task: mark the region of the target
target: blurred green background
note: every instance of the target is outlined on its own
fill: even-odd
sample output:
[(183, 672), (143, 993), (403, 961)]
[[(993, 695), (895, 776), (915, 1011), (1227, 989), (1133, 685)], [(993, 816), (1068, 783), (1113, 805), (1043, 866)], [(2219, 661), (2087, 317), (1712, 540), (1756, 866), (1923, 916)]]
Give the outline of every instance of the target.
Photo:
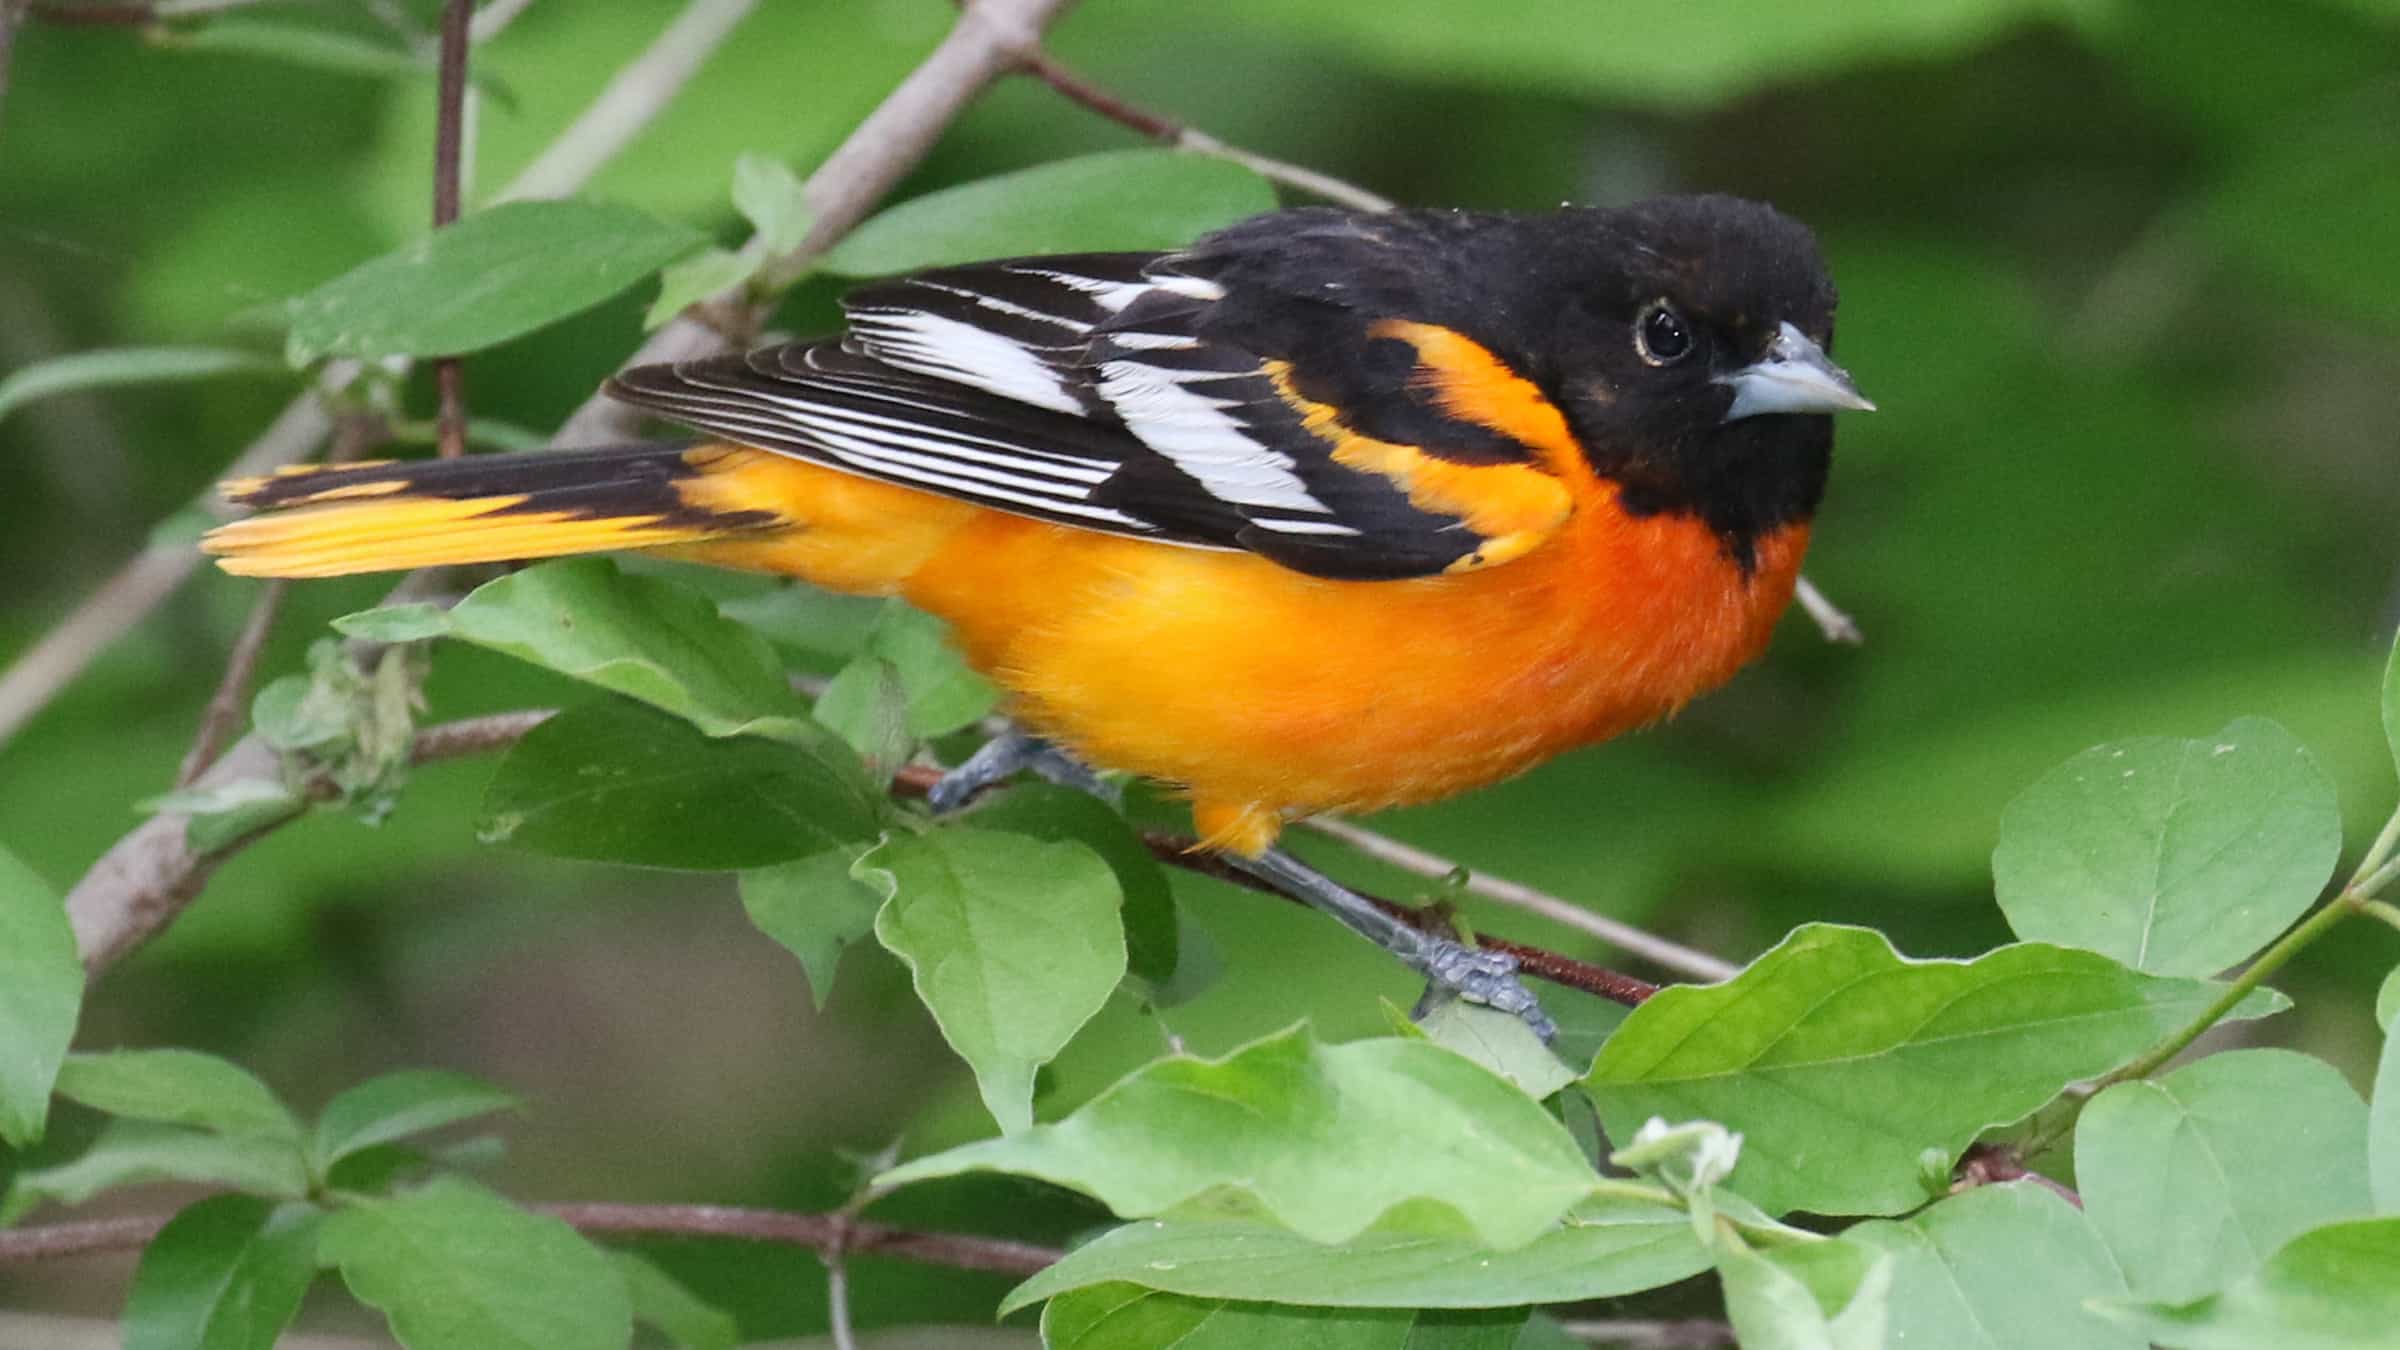
[[(2394, 0), (1554, 0), (1083, 0), (1051, 47), (1097, 81), (1238, 144), (1329, 171), (1406, 202), (1531, 209), (1700, 188), (1766, 197), (1817, 227), (1842, 288), (1841, 358), (1884, 411), (1841, 423), (1835, 479), (1808, 571), (1869, 633), (1863, 649), (1830, 647), (1795, 616), (1765, 663), (1673, 724), (1455, 803), (1380, 819), (1398, 835), (1744, 960), (1805, 918), (1875, 924), (1916, 955), (1972, 953), (2005, 939), (1987, 873), (1998, 813), (2016, 789), (2087, 744), (2138, 734), (2203, 735), (2247, 713), (2291, 726), (2343, 788), (2354, 854), (2394, 797), (2372, 691), (2400, 601), (2400, 11)], [(893, 961), (855, 950), (822, 1016), (789, 957), (748, 930), (726, 880), (574, 865), (479, 847), (469, 825), (488, 761), (426, 770), (380, 829), (330, 815), (289, 830), (229, 865), (176, 931), (94, 991), (82, 1044), (192, 1044), (240, 1059), (304, 1107), (383, 1067), (427, 1063), (483, 1074), (530, 1097), (502, 1181), (527, 1197), (830, 1205), (849, 1185), (843, 1152), (988, 1128)], [(433, 82), (339, 74), (231, 50), (33, 24), (21, 35), (0, 127), (0, 371), (84, 347), (232, 340), (274, 349), (252, 312), (420, 234), (426, 209)], [(210, 479), (296, 387), (272, 378), (54, 399), (0, 422), (1, 658), (21, 652)], [(731, 162), (751, 149), (809, 168), (943, 33), (945, 0), (764, 0), (731, 46), (591, 191), (728, 233)], [(63, 889), (167, 784), (254, 591), (213, 572), (197, 580), (0, 751), (0, 838)], [(1381, 1027), (1375, 996), (1412, 992), (1367, 948), (1295, 909), (1178, 875), (1178, 893), (1228, 973), (1163, 1028), (1212, 1053), (1307, 1015), (1336, 1037)], [(541, 0), (477, 60), (506, 96), (484, 102), (474, 179), (499, 185), (677, 11), (663, 0)], [(467, 363), (475, 413), (549, 428), (638, 341), (641, 293)], [(1135, 140), (1022, 79), (972, 108), (904, 193)], [(2363, 1068), (2370, 982), (2400, 958), (2400, 938), (2371, 928), (2292, 972), (2300, 1010), (2257, 1031)], [(668, 1259), (762, 1334), (819, 1328), (822, 1283), (789, 1255), (684, 1250)], [(862, 1322), (983, 1319), (1001, 1282), (874, 1263), (859, 1277)], [(1058, 1239), (1098, 1216), (1004, 1183), (899, 1204), (895, 1217)], [(1120, 1002), (1055, 1067), (1040, 1109), (1055, 1114), (1161, 1046), (1160, 1020)], [(445, 648), (429, 687), (434, 718), (559, 700), (560, 686), (502, 658)], [(0, 1308), (113, 1309), (123, 1270), (87, 1264), (0, 1281)], [(374, 602), (373, 580), (300, 587), (265, 666), (293, 670), (324, 619)], [(261, 8), (277, 22), (377, 34), (365, 7), (326, 2)], [(1596, 955), (1590, 940), (1512, 914), (1471, 909), (1492, 931)], [(1406, 895), (1417, 884), (1303, 840), (1335, 872)], [(781, 318), (795, 332), (823, 327), (833, 290), (806, 284)]]

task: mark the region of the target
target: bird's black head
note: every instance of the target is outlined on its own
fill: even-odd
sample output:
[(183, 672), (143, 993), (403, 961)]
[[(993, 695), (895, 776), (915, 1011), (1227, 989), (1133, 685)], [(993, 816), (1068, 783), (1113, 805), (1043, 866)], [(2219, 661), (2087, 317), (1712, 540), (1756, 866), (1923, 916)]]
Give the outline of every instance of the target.
[(1638, 513), (1687, 512), (1705, 519), (1746, 566), (1759, 535), (1813, 515), (1822, 492), (1831, 449), (1831, 411), (1872, 408), (1829, 357), (1836, 292), (1810, 231), (1769, 206), (1730, 196), (1667, 196), (1616, 209), (1568, 209), (1522, 221), (1539, 264), (1526, 279), (1536, 289), (1514, 309), (1520, 322), (1542, 331), (1525, 349), (1540, 354), (1540, 381), (1565, 413), (1599, 473), (1620, 485), (1625, 506)]

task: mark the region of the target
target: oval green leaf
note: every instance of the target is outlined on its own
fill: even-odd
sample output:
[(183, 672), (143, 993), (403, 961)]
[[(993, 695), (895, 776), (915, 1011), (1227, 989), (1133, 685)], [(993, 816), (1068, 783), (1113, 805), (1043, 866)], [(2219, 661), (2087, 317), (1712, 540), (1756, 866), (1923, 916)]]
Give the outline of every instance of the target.
[(1081, 844), (1044, 842), (1018, 835), (954, 828), (926, 835), (896, 835), (857, 860), (851, 875), (886, 898), (873, 927), (879, 941), (910, 967), (918, 995), (933, 1014), (946, 1040), (973, 1069), (985, 1104), (1005, 1132), (1029, 1127), (1035, 1075), (1105, 1003), (1127, 969), (1118, 884), (1106, 863)]
[(2117, 1302), (2098, 1304), (2100, 1310), (2159, 1346), (2189, 1350), (2390, 1350), (2400, 1315), (2400, 1217), (2335, 1223), (2299, 1236), (2276, 1252), (2258, 1272), (2220, 1293), (2182, 1304)]
[(2342, 1075), (2323, 1061), (2283, 1050), (2253, 1049), (2211, 1055), (2157, 1079), (2114, 1085), (2090, 1103), (2075, 1127), (2076, 1170), (2090, 1223), (2108, 1245), (2134, 1296), (2180, 1303), (2247, 1276), (2286, 1240), (2318, 1224), (2365, 1213), (2368, 1186), (2367, 1109)]
[(2202, 740), (2146, 738), (2097, 747), (2076, 756), (2028, 788), (2005, 811), (1993, 864), (1999, 902), (2019, 937), (2091, 949), (2153, 974), (2208, 975), (2252, 956), (2319, 897), (2341, 851), (2341, 823), (2335, 791), (2300, 742), (2271, 721), (2245, 718)]
[(887, 819), (888, 805), (864, 783), (848, 750), (827, 735), (830, 753), (750, 736), (711, 738), (689, 722), (628, 699), (610, 699), (564, 711), (533, 728), (502, 760), (485, 792), (478, 829), (484, 840), (572, 858), (685, 870), (738, 870), (779, 862), (877, 838)]
[(624, 1278), (605, 1254), (562, 1221), (525, 1212), (479, 1186), (447, 1177), (401, 1195), (364, 1200), (333, 1215), (324, 1225), (320, 1246), (327, 1263), (337, 1264), (354, 1296), (384, 1312), (396, 1337), (410, 1350), (622, 1350), (632, 1335), (632, 1310)]
[(872, 277), (995, 258), (1051, 253), (1175, 248), (1207, 232), (1276, 206), (1272, 188), (1254, 172), (1226, 161), (1174, 151), (1143, 149), (1081, 156), (937, 191), (890, 208), (859, 226), (820, 260), (819, 268), (845, 276)]
[[(1971, 961), (1906, 959), (1874, 931), (1810, 924), (1723, 985), (1669, 987), (1634, 1011), (1602, 1051), (1585, 1081), (1613, 1138), (1629, 1139), (1647, 1118), (1717, 1120), (1745, 1137), (1730, 1187), (1772, 1213), (1889, 1214), (1913, 1208), (1927, 1199), (1919, 1158), (1931, 1149), (1953, 1159), (1981, 1130), (2020, 1119), (2070, 1083), (2112, 1070), (2204, 1010), (2221, 988), (2208, 982), (2146, 976), (2093, 953), (2036, 944), (2005, 947)], [(2245, 1004), (2252, 1016), (2274, 1005)]]
[(355, 1152), (491, 1113), (515, 1109), (519, 1103), (514, 1095), (470, 1076), (442, 1070), (404, 1070), (382, 1075), (343, 1091), (329, 1102), (316, 1120), (311, 1154), (320, 1173)]
[(753, 925), (801, 961), (815, 1006), (822, 1011), (830, 995), (842, 953), (873, 930), (875, 918), (883, 903), (883, 894), (851, 876), (856, 850), (835, 850), (741, 873), (739, 880), (739, 897)]
[(230, 1135), (249, 1135), (296, 1144), (300, 1137), (300, 1125), (266, 1085), (243, 1068), (214, 1056), (182, 1049), (127, 1050), (70, 1056), (58, 1075), (57, 1093), (100, 1111), (124, 1118), (187, 1125)]
[(528, 333), (597, 305), (707, 242), (693, 229), (622, 206), (563, 200), (510, 203), (476, 213), (392, 254), (370, 261), (287, 303), (289, 356), (298, 363), (330, 355), (361, 357), (454, 355), (474, 352)]
[(1013, 1291), (1002, 1305), (1001, 1315), (1078, 1288), (1117, 1280), (1189, 1295), (1324, 1306), (1418, 1308), (1490, 1308), (1621, 1296), (1686, 1278), (1710, 1266), (1685, 1212), (1668, 1206), (1614, 1199), (1587, 1201), (1527, 1245), (1503, 1252), (1449, 1235), (1369, 1230), (1337, 1244), (1318, 1244), (1284, 1229), (1254, 1223), (1153, 1221), (1125, 1225), (1085, 1244)]
[(1845, 1240), (1889, 1253), (1893, 1261), (1887, 1333), (1892, 1346), (1936, 1346), (1948, 1350), (2141, 1350), (2141, 1342), (2085, 1308), (2086, 1299), (2122, 1297), (2126, 1284), (2102, 1243), (2076, 1208), (2034, 1182), (1982, 1186), (1939, 1202), (1904, 1221), (1865, 1222), (1846, 1231)]
[(54, 1082), (66, 1055), (79, 1014), (84, 980), (75, 938), (59, 898), (42, 879), (4, 848), (0, 848), (0, 1043), (8, 1052), (0, 1057), (0, 1141), (15, 1147), (28, 1146), (41, 1138)]
[(1265, 1350), (1270, 1347), (1304, 1347), (1308, 1350), (1511, 1350), (1523, 1344), (1527, 1310), (1469, 1311), (1316, 1308), (1191, 1297), (1124, 1284), (1105, 1284), (1064, 1295), (1046, 1307), (1041, 1325), (1045, 1350), (1155, 1350), (1168, 1345), (1178, 1350)]
[(1446, 1049), (1421, 1041), (1389, 1038), (1323, 1045), (1302, 1025), (1212, 1060), (1177, 1055), (1137, 1070), (1067, 1118), (1004, 1138), (970, 1144), (903, 1165), (885, 1178), (898, 1183), (984, 1170), (1033, 1176), (1082, 1191), (1129, 1219), (1199, 1212), (1260, 1217), (1320, 1243), (1347, 1242), (1397, 1209), (1408, 1230), (1471, 1236), (1483, 1246), (1506, 1249), (1533, 1242), (1593, 1193), (1600, 1181), (1565, 1129), (1513, 1085)]
[(2400, 1214), (2400, 1037), (2392, 1024), (2387, 1024), (2369, 1111), (2367, 1149), (2370, 1190), (2374, 1213)]
[(303, 1206), (282, 1206), (251, 1196), (221, 1195), (199, 1201), (177, 1214), (145, 1247), (127, 1297), (123, 1321), (125, 1350), (272, 1350), (317, 1274), (315, 1251), (320, 1212)]

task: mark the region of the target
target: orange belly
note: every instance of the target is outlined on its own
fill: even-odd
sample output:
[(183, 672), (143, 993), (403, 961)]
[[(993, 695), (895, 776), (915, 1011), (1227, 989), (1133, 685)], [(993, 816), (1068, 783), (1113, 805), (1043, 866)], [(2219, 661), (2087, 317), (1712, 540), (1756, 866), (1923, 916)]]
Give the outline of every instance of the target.
[(1759, 540), (1757, 568), (1745, 577), (1702, 524), (1676, 516), (1628, 517), (1608, 498), (1586, 501), (1558, 535), (1519, 560), (1479, 570), (1404, 581), (1345, 582), (1309, 577), (1244, 553), (1195, 550), (1053, 526), (891, 488), (785, 460), (775, 464), (812, 527), (786, 536), (694, 550), (712, 561), (800, 575), (841, 589), (895, 592), (950, 622), (969, 659), (1009, 693), (1013, 717), (1094, 763), (1181, 785), (1194, 799), (1202, 834), (1213, 844), (1254, 853), (1289, 816), (1429, 801), (1516, 774), (1563, 750), (1609, 737), (1667, 714), (1727, 679), (1762, 650), (1790, 598), (1808, 536), (1804, 525)]

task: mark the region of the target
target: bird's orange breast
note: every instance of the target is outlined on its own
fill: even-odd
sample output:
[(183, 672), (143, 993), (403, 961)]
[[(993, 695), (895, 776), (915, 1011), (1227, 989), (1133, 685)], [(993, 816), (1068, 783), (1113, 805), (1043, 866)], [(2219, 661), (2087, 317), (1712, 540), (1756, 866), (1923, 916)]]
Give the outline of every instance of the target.
[(1248, 553), (1191, 549), (1035, 522), (757, 452), (745, 456), (732, 487), (745, 502), (779, 501), (801, 529), (688, 550), (707, 561), (801, 576), (842, 590), (898, 593), (949, 622), (970, 660), (1009, 692), (1012, 716), (1096, 764), (1184, 786), (1210, 843), (1254, 852), (1291, 815), (1425, 802), (1514, 775), (1557, 753), (1656, 720), (1724, 681), (1761, 651), (1792, 593), (1809, 532), (1801, 524), (1758, 540), (1755, 568), (1745, 574), (1702, 523), (1683, 515), (1632, 516), (1616, 504), (1614, 487), (1586, 481), (1574, 514), (1541, 546), (1507, 564), (1407, 580), (1343, 581), (1307, 576)]
[(1020, 719), (1101, 764), (1185, 785), (1202, 808), (1202, 830), (1237, 848), (1289, 815), (1425, 802), (1514, 775), (1561, 751), (1653, 721), (1724, 681), (1761, 651), (1791, 595), (1807, 535), (1802, 526), (1761, 541), (1758, 567), (1745, 577), (1706, 528), (1685, 517), (1634, 518), (1614, 510), (1589, 511), (1532, 556), (1489, 569), (1404, 581), (1342, 582), (1304, 576), (1248, 554), (1189, 551), (989, 515), (961, 533), (910, 580), (907, 596), (951, 621), (972, 659), (1012, 693)]

